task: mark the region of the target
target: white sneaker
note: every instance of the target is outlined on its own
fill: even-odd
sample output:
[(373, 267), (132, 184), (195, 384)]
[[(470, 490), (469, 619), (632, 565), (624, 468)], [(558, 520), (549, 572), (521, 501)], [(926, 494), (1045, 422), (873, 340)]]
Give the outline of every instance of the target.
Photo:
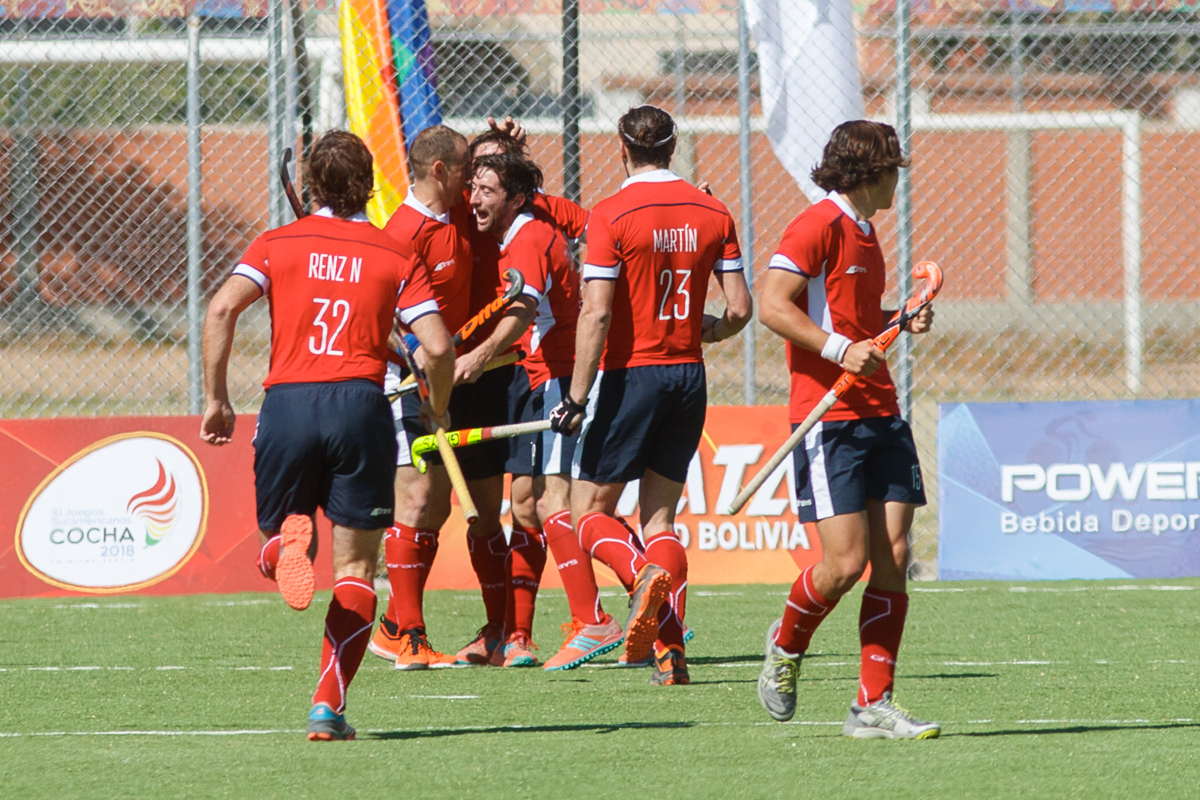
[(917, 720), (903, 708), (895, 704), (889, 691), (879, 700), (864, 707), (852, 704), (848, 718), (843, 728), (843, 736), (859, 739), (928, 739), (937, 738), (941, 731), (940, 724), (933, 722), (925, 722)]
[(790, 720), (794, 714), (796, 706), (796, 688), (802, 655), (792, 656), (783, 651), (775, 642), (775, 637), (782, 623), (781, 619), (775, 621), (769, 628), (766, 636), (764, 663), (758, 680), (757, 691), (760, 702), (764, 708), (773, 719), (783, 722)]

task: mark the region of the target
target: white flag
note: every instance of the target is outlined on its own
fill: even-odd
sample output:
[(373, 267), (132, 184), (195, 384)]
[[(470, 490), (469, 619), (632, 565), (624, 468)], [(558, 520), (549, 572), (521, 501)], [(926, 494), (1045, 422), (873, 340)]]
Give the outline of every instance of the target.
[(819, 161), (832, 130), (840, 123), (865, 117), (850, 0), (746, 0), (748, 21), (757, 44), (762, 104), (768, 137), (776, 155), (813, 203), (827, 195), (811, 181), (810, 172)]

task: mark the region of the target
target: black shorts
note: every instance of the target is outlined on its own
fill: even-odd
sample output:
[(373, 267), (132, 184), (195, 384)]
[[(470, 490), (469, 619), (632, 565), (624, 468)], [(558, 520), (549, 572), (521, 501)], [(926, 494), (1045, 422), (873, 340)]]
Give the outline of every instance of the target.
[(341, 382), (279, 384), (269, 388), (259, 413), (253, 446), (258, 525), (263, 531), (278, 531), (287, 515), (313, 515), (319, 506), (335, 524), (369, 531), (392, 525), (394, 498), (393, 486), (396, 458), (393, 426), (387, 400), (380, 387), (365, 379)]
[(706, 415), (707, 393), (704, 363), (640, 366), (600, 372), (588, 397), (586, 414), (574, 453), (571, 477), (595, 483), (624, 483), (641, 478), (648, 468), (673, 481), (685, 482), (689, 464), (702, 436)]
[[(569, 475), (577, 436), (564, 436), (548, 430), (509, 439), (511, 445), (507, 471), (514, 475), (544, 476), (549, 475)], [(519, 367), (510, 394), (515, 422), (547, 421), (550, 413), (568, 392), (571, 381), (570, 376), (551, 379), (534, 389), (529, 389), (528, 377), (523, 367)]]
[(818, 422), (793, 454), (799, 518), (803, 522), (814, 522), (836, 515), (859, 512), (866, 509), (868, 499), (901, 502), (920, 506), (926, 503), (919, 463), (910, 427), (899, 415), (855, 420)]
[[(456, 386), (452, 394), (452, 424), (456, 430), (507, 424), (512, 421), (510, 389), (514, 381), (515, 371), (514, 364), (484, 372), (476, 383)], [(455, 449), (464, 477), (469, 481), (505, 475), (510, 446), (506, 440), (500, 439)]]

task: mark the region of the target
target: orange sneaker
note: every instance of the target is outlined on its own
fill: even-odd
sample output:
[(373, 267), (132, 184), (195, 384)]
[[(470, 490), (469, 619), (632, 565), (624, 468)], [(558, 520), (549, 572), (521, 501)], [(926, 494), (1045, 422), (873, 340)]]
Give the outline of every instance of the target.
[(669, 645), (655, 652), (655, 665), (649, 682), (653, 685), (690, 685), (690, 679), (687, 666), (684, 648), (678, 645)]
[(530, 667), (537, 666), (539, 662), (537, 658), (531, 651), (539, 649), (525, 632), (519, 630), (510, 635), (502, 647), (496, 648), (496, 652), (502, 655), (501, 667)]
[(610, 614), (606, 614), (604, 618), (599, 624), (589, 625), (576, 618), (560, 626), (565, 638), (559, 651), (545, 663), (544, 669), (548, 671), (567, 670), (574, 669), (591, 660), (618, 647), (624, 639), (624, 631)]
[(446, 668), (454, 664), (454, 657), (437, 651), (429, 645), (425, 631), (420, 628), (413, 628), (405, 631), (399, 636), (399, 647), (395, 663), (395, 670), (417, 670)]
[(458, 665), (488, 665), (493, 655), (502, 646), (503, 626), (490, 623), (479, 629), (475, 638), (458, 652), (454, 663)]
[(630, 596), (630, 611), (625, 630), (625, 653), (628, 661), (634, 663), (644, 659), (653, 652), (653, 646), (658, 634), (657, 610), (668, 598), (672, 588), (672, 579), (667, 570), (648, 562), (637, 574)]
[(381, 658), (392, 662), (396, 662), (400, 649), (401, 638), (397, 627), (383, 615), (368, 645), (368, 651)]
[(281, 552), (275, 572), (277, 582), (281, 593), (288, 606), (296, 610), (304, 610), (311, 604), (315, 585), (313, 564), (307, 555), (313, 539), (313, 526), (311, 517), (300, 515), (289, 515), (284, 521), (281, 528)]

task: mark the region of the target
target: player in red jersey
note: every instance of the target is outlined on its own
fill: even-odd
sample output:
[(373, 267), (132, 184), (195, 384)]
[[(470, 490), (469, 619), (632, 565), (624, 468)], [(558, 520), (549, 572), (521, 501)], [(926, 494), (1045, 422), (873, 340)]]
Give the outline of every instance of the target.
[[(896, 659), (907, 612), (906, 573), (909, 553), (907, 539), (915, 508), (926, 503), (911, 427), (901, 417), (883, 353), (871, 343), (892, 313), (881, 308), (887, 270), (870, 218), (879, 210), (891, 207), (900, 169), (909, 164), (890, 125), (856, 120), (836, 127), (812, 176), (815, 183), (831, 194), (794, 218), (769, 266), (762, 295), (761, 320), (787, 341), (791, 383), (790, 418), (795, 429), (844, 370), (861, 377), (810, 432), (794, 455), (799, 520), (816, 523), (822, 546), (822, 561), (804, 571), (791, 590), (783, 615), (768, 630), (764, 666), (758, 682), (759, 699), (772, 718), (783, 721), (794, 715), (799, 664), (818, 625), (860, 578), (869, 562), (872, 572), (862, 600), (859, 623), (862, 651), (860, 688), (842, 733), (857, 738), (934, 738), (941, 732), (938, 724), (918, 721), (892, 701)], [(909, 324), (908, 331), (923, 334), (932, 324), (933, 310), (928, 307)]]
[[(588, 256), (583, 270), (584, 304), (578, 324), (576, 359), (570, 391), (550, 416), (556, 431), (567, 432), (582, 424), (574, 455), (571, 500), (573, 523), (584, 549), (613, 569), (631, 594), (631, 612), (625, 629), (627, 662), (636, 663), (653, 654), (656, 662), (651, 682), (662, 686), (689, 683), (683, 639), (687, 560), (682, 546), (673, 533), (674, 513), (691, 459), (701, 438), (706, 413), (707, 393), (701, 342), (721, 341), (738, 333), (750, 319), (753, 304), (744, 278), (734, 223), (725, 206), (667, 169), (676, 144), (676, 126), (668, 113), (649, 105), (628, 110), (619, 122), (623, 161), (629, 177), (619, 192), (595, 206), (588, 227)], [(640, 516), (646, 551), (640, 551), (635, 535), (612, 516), (626, 482), (639, 479)], [(703, 313), (710, 275), (715, 277), (728, 305), (721, 318)]]
[[(433, 650), (428, 641), (423, 613), (423, 591), (439, 546), (439, 531), (451, 512), (449, 479), (438, 455), (430, 454), (428, 471), (422, 475), (411, 463), (411, 441), (427, 432), (420, 418), (420, 401), (414, 392), (395, 399), (392, 403), (397, 445), (396, 506), (394, 522), (385, 535), (384, 544), (390, 590), (389, 604), (369, 645), (372, 653), (394, 662), (397, 670), (416, 670), (451, 666), (455, 657)], [(467, 139), (447, 127), (438, 125), (421, 131), (408, 150), (413, 182), (405, 199), (384, 228), (403, 252), (412, 257), (428, 272), (433, 292), (446, 325), (451, 331), (459, 329), (470, 317), (471, 252), (469, 239), (470, 213), (462, 199), (468, 171)], [(394, 392), (406, 372), (390, 364), (385, 389)], [(457, 421), (464, 411), (456, 392), (450, 399), (450, 414)]]
[(447, 408), (455, 358), (424, 270), (367, 221), (365, 207), (374, 183), (372, 155), (359, 138), (342, 130), (324, 134), (314, 145), (307, 163), (309, 185), (322, 208), (315, 214), (257, 237), (209, 306), (203, 336), (206, 405), (200, 438), (211, 445), (230, 443), (236, 421), (226, 386), (227, 366), (238, 316), (257, 298), (269, 296), (272, 331), (270, 367), (254, 440), (258, 524), (264, 540), (279, 531), (281, 552), (275, 574), (286, 603), (302, 610), (312, 601), (314, 578), (310, 550), (315, 546), (313, 516), (320, 506), (332, 523), (333, 596), (326, 616), (320, 675), (309, 718), (309, 740), (353, 739), (356, 731), (345, 721), (346, 692), (365, 654), (377, 602), (373, 582), (381, 535), (391, 520), (394, 505), (395, 439), (383, 388), (388, 338), (396, 315), (422, 341), (431, 394), (421, 413), (432, 424), (449, 426)]

